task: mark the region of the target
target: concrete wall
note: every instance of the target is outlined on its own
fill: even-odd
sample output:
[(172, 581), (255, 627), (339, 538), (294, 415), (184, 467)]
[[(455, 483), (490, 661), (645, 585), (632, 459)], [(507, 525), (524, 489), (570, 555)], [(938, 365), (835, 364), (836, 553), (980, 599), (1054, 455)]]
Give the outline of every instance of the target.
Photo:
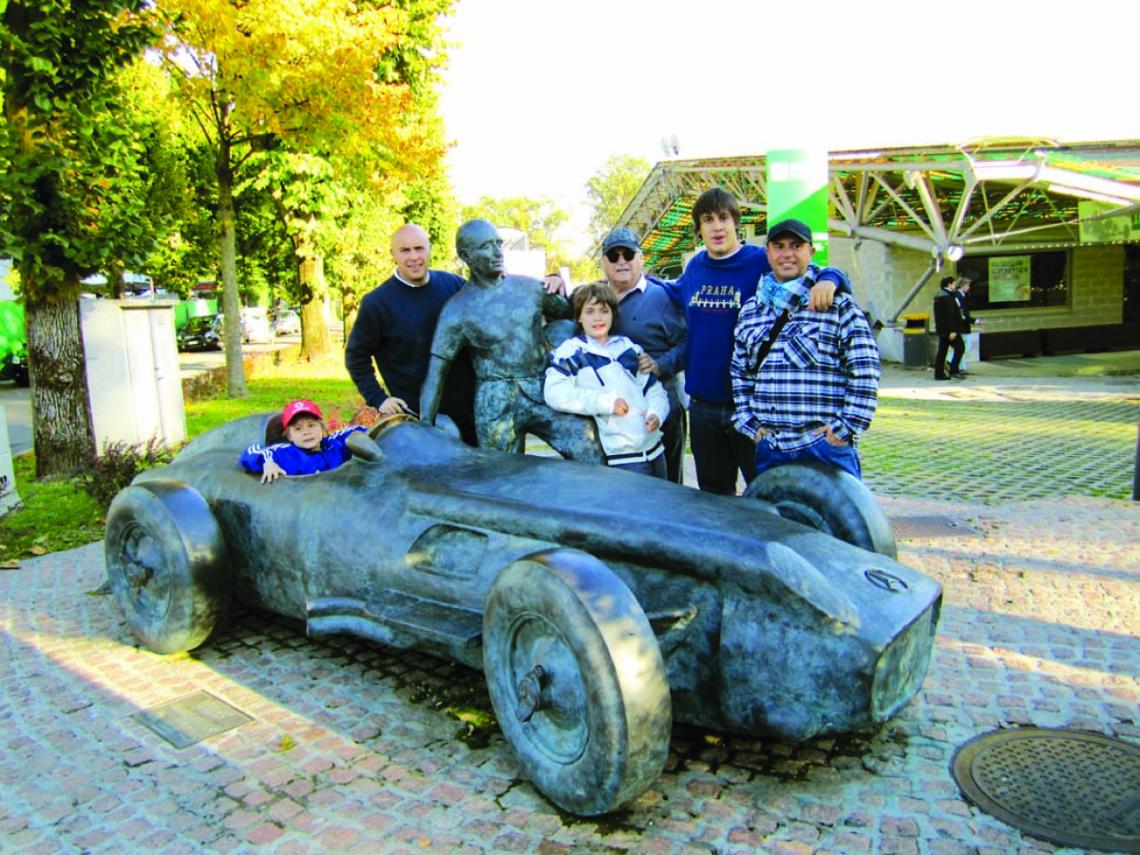
[[(918, 252), (887, 246), (873, 241), (860, 241), (858, 247), (853, 239), (832, 237), (830, 243), (829, 264), (845, 271), (851, 279), (856, 299), (869, 314), (872, 322), (881, 321), (885, 324), (894, 313), (903, 299), (929, 266), (929, 256)], [(904, 311), (930, 313), (932, 300), (937, 289), (938, 274), (929, 281)]]

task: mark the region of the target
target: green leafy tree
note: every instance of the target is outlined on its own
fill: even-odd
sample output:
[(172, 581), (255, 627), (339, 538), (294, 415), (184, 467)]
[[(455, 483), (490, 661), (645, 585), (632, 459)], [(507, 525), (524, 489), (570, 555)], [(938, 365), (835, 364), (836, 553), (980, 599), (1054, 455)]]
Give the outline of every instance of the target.
[(190, 296), (192, 288), (201, 281), (215, 281), (219, 278), (218, 253), (215, 225), (216, 212), (211, 152), (195, 139), (187, 139), (183, 135), (179, 140), (178, 163), (185, 170), (184, 193), (175, 226), (154, 247), (145, 260), (143, 269), (162, 287), (185, 298)]
[(200, 280), (217, 280), (217, 248), (213, 225), (215, 218), (212, 167), (209, 151), (202, 145), (196, 128), (190, 124), (172, 94), (172, 80), (156, 62), (140, 59), (127, 69), (121, 79), (127, 104), (136, 115), (147, 118), (149, 132), (142, 137), (147, 149), (148, 174), (153, 178), (146, 204), (150, 212), (162, 212), (169, 227), (163, 230), (143, 263), (142, 270), (152, 276), (157, 285), (185, 297)]
[[(437, 18), (450, 9), (451, 0), (254, 0), (164, 0), (172, 31), (165, 53), (169, 69), (178, 77), (180, 95), (214, 154), (224, 310), (227, 317), (238, 314), (234, 191), (240, 167), (256, 153), (283, 150), (312, 157), (353, 159), (378, 173), (415, 173), (422, 164), (440, 164), (444, 149), (436, 135), (422, 133), (425, 102), (417, 87), (429, 87), (432, 70), (443, 61)], [(279, 192), (300, 204), (282, 212), (298, 261), (304, 348), (309, 356), (327, 347), (327, 330), (321, 335), (325, 292), (322, 247), (309, 239), (320, 229), (321, 209), (304, 209), (305, 201), (295, 188)], [(227, 387), (232, 396), (245, 396), (238, 324), (226, 325)]]
[(627, 155), (614, 155), (609, 158), (604, 166), (587, 181), (587, 197), (592, 208), (589, 229), (595, 244), (599, 244), (607, 233), (616, 225), (621, 215), (651, 171), (650, 165), (643, 159)]
[(80, 280), (89, 273), (140, 262), (154, 236), (146, 204), (149, 187), (145, 144), (140, 141), (139, 126), (125, 105), (115, 74), (138, 57), (154, 37), (145, 0), (0, 0), (0, 63), (5, 121), (0, 133), (0, 251), (14, 259), (25, 304), (35, 420), (33, 434), (38, 477), (68, 475), (80, 469), (95, 449), (79, 311)]
[(339, 289), (343, 315), (345, 340), (350, 332), (362, 297), (391, 274), (393, 264), (390, 251), (390, 236), (406, 221), (419, 222), (416, 218), (402, 214), (398, 206), (400, 198), (393, 199), (368, 187), (350, 188), (347, 194), (347, 209), (337, 228), (327, 256), (327, 274)]
[(548, 198), (534, 198), (522, 196), (498, 198), (484, 196), (474, 205), (464, 206), (461, 220), (484, 219), (501, 228), (512, 228), (524, 232), (530, 249), (542, 249), (546, 251), (548, 267), (560, 266), (568, 262), (569, 257), (559, 232), (569, 219), (569, 215)]
[(254, 174), (253, 187), (263, 192), (275, 211), (277, 226), (290, 243), (297, 268), (297, 299), (303, 309), (302, 334), (302, 353), (311, 356), (326, 352), (332, 348), (328, 327), (323, 318), (324, 298), (328, 292), (325, 270), (326, 248), (333, 239), (337, 219), (346, 213), (347, 199), (344, 188), (337, 182), (332, 161), (323, 157), (280, 149), (256, 154), (249, 162), (249, 168)]

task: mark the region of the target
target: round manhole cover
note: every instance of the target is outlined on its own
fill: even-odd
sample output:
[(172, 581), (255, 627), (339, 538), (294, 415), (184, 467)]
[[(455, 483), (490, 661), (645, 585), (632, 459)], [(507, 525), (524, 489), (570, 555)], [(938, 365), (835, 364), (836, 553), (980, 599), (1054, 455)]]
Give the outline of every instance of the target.
[(1095, 733), (1027, 727), (986, 733), (961, 746), (952, 760), (952, 772), (965, 797), (985, 812), (1037, 838), (1066, 845), (1114, 851), (1140, 852), (1140, 746)]

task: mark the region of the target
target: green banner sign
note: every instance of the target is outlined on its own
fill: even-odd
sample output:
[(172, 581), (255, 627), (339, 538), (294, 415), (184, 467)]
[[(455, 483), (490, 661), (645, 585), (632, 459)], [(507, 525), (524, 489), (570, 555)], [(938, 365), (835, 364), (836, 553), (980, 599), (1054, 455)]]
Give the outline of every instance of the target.
[(768, 220), (769, 225), (788, 217), (802, 220), (812, 229), (815, 252), (813, 262), (825, 267), (828, 260), (828, 155), (826, 150), (802, 149), (768, 151), (766, 161)]

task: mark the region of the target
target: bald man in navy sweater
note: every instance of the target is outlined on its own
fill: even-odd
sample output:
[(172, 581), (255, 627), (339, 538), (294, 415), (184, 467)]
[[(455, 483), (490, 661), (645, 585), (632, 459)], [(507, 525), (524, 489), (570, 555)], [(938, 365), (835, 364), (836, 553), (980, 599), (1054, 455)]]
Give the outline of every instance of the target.
[[(426, 376), (431, 344), (440, 313), (446, 301), (467, 283), (461, 276), (430, 268), (431, 243), (426, 231), (418, 225), (408, 224), (397, 230), (392, 238), (391, 250), (396, 269), (391, 277), (364, 297), (346, 346), (344, 365), (365, 402), (383, 414), (412, 413), (420, 400), (421, 387)], [(450, 368), (439, 409), (455, 422), (465, 443), (477, 446), (474, 417), (474, 374), (469, 357), (464, 351)], [(387, 388), (382, 387), (376, 376), (377, 369)]]

